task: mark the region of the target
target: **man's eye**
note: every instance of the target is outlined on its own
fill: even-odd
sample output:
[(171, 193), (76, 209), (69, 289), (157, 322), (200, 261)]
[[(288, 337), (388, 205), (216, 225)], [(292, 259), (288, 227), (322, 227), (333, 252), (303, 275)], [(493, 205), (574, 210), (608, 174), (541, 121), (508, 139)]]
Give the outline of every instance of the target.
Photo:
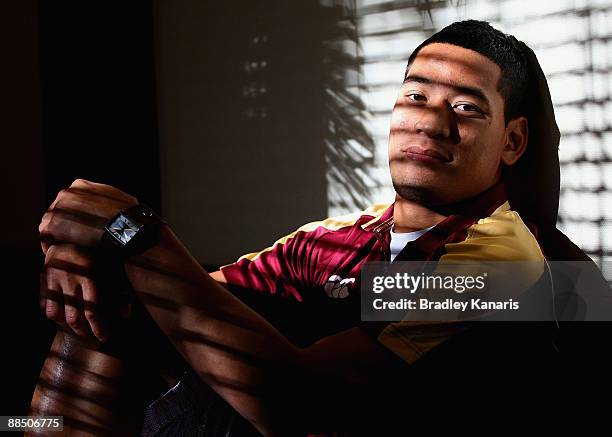
[(410, 100), (415, 101), (424, 101), (426, 100), (425, 96), (422, 95), (417, 93), (410, 93), (405, 96)]
[(475, 113), (484, 114), (484, 113), (481, 109), (474, 105), (468, 104), (458, 104), (453, 107), (457, 108), (464, 112), (471, 112)]

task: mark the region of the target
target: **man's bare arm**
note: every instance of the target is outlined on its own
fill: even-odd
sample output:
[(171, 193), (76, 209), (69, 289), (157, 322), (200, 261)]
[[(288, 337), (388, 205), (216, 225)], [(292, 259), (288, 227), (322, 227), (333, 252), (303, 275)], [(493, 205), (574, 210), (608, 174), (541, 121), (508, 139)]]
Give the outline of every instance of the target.
[[(32, 400), (30, 414), (46, 416), (64, 416), (64, 435), (102, 435), (110, 432), (128, 435), (138, 430), (135, 423), (130, 424), (125, 416), (125, 411), (120, 400), (122, 393), (121, 388), (125, 375), (125, 365), (121, 359), (99, 351), (99, 345), (96, 341), (79, 338), (74, 334), (58, 329), (47, 358), (43, 366)], [(27, 435), (40, 435), (40, 433), (31, 433)]]
[[(169, 229), (165, 227), (159, 244), (143, 254), (128, 261), (126, 268), (128, 277), (138, 296), (161, 329), (204, 381), (223, 397), (244, 417), (265, 434), (286, 434), (292, 426), (294, 430), (325, 423), (328, 402), (331, 408), (339, 402), (370, 402), (373, 400), (360, 398), (346, 399), (340, 387), (361, 387), (396, 373), (402, 365), (398, 358), (358, 328), (352, 329), (325, 339), (306, 349), (297, 348), (264, 319), (236, 298), (214, 279), (223, 279), (216, 272), (214, 278), (204, 271)], [(317, 401), (317, 409), (307, 405), (308, 400)]]

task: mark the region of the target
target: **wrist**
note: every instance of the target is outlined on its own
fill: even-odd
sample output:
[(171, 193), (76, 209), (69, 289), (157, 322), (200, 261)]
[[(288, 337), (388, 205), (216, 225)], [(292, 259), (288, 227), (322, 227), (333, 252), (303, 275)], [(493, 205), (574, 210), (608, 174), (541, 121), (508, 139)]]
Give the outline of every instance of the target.
[(113, 252), (118, 256), (126, 258), (143, 252), (156, 244), (159, 238), (160, 229), (165, 223), (152, 209), (143, 204), (138, 204), (121, 211), (109, 221), (105, 227), (101, 242), (101, 247), (109, 251)]

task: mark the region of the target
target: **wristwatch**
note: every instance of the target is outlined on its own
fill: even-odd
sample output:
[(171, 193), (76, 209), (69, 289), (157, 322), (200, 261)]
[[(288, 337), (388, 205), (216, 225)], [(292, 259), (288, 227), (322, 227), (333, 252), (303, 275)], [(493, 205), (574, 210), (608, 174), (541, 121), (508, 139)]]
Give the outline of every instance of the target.
[(152, 209), (143, 204), (138, 204), (124, 211), (121, 211), (106, 225), (102, 239), (102, 247), (126, 256), (140, 254), (157, 243), (159, 235), (159, 231), (162, 225), (166, 224)]

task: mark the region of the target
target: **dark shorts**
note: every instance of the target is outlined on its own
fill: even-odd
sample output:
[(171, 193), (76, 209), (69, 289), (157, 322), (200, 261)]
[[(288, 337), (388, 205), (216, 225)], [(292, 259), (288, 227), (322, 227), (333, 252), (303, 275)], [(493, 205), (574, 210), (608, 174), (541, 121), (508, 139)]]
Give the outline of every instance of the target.
[(257, 436), (261, 435), (224, 400), (198, 377), (193, 371), (189, 369), (181, 378), (178, 383), (159, 398), (146, 407), (141, 435), (145, 437), (157, 437), (170, 436), (174, 437), (187, 436), (210, 437), (244, 437)]

